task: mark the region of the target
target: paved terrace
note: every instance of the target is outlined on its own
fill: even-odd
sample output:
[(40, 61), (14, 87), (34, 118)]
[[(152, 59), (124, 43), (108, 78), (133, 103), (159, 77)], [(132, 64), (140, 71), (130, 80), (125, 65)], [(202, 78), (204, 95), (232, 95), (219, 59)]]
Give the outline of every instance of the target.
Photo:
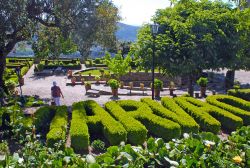
[[(72, 103), (91, 99), (96, 101), (101, 105), (102, 105), (106, 102), (112, 100), (112, 97), (109, 95), (101, 95), (100, 97), (96, 98), (92, 98), (85, 95), (86, 91), (85, 92), (85, 87), (81, 85), (71, 86), (66, 86), (67, 77), (65, 76), (49, 76), (43, 77), (34, 75), (34, 64), (25, 76), (24, 75), (25, 84), (22, 88), (23, 90), (23, 94), (26, 95), (37, 95), (41, 98), (49, 102), (50, 102), (51, 96), (51, 91), (52, 81), (56, 81), (58, 85), (61, 89), (64, 95), (64, 99), (61, 100), (62, 104), (67, 105), (72, 105)], [(247, 83), (250, 82), (250, 72), (241, 71), (237, 71), (236, 74), (236, 79), (243, 83)], [(140, 100), (140, 98), (144, 97), (151, 96), (151, 91), (149, 90), (144, 92), (148, 95), (146, 96), (140, 96), (138, 95), (134, 96), (122, 95), (124, 96), (119, 96), (119, 99), (124, 100), (129, 99), (136, 100)], [(111, 91), (110, 87), (102, 85), (92, 85), (92, 89), (101, 89), (107, 91)], [(181, 95), (187, 93), (186, 90), (177, 90), (174, 94)], [(167, 90), (166, 90), (160, 93), (163, 97), (169, 95), (169, 91)], [(119, 89), (119, 92), (124, 94), (125, 93), (129, 93), (129, 90), (125, 89)], [(142, 91), (133, 91), (141, 94), (142, 94)], [(199, 91), (199, 88), (196, 88), (196, 91)], [(209, 95), (212, 92), (208, 92)], [(223, 73), (225, 72), (221, 72), (219, 73)]]

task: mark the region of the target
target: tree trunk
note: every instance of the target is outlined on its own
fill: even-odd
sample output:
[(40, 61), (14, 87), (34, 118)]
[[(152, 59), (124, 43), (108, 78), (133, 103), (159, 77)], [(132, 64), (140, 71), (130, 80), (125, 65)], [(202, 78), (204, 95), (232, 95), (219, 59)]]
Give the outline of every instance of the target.
[(3, 51), (4, 50), (0, 49), (0, 87), (3, 88), (6, 93), (8, 93), (8, 91), (6, 87), (5, 88), (5, 83), (3, 79), (4, 72), (6, 64), (6, 56)]
[(192, 74), (189, 74), (188, 77), (188, 91), (189, 95), (193, 97), (194, 95), (194, 91), (193, 82), (193, 78)]
[(226, 91), (231, 88), (233, 87), (234, 83), (235, 74), (235, 70), (229, 70), (226, 72), (225, 83), (225, 87)]

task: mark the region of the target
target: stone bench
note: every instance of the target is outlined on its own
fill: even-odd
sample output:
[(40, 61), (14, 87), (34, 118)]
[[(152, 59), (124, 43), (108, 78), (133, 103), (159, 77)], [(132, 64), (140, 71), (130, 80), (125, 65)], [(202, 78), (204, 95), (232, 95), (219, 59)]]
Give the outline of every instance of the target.
[(100, 95), (100, 91), (90, 89), (90, 91), (89, 89), (86, 93), (86, 95), (93, 97), (99, 97)]

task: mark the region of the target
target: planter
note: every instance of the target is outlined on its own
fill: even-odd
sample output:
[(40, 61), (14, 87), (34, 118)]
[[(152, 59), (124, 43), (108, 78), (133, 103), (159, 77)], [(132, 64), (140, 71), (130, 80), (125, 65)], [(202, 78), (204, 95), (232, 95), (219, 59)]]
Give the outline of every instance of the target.
[(195, 93), (195, 98), (199, 98), (199, 93)]
[(76, 78), (74, 76), (71, 80), (72, 85), (75, 85), (76, 82)]
[(87, 91), (91, 89), (91, 85), (85, 85), (85, 90)]
[(155, 92), (155, 97), (159, 98), (160, 96), (160, 91), (162, 90), (159, 89), (155, 89), (154, 94)]
[(170, 93), (170, 96), (173, 96), (174, 94), (174, 89), (169, 89)]
[(124, 87), (124, 82), (122, 80), (120, 83), (120, 88), (123, 89)]
[(68, 77), (72, 77), (72, 70), (68, 70), (67, 75)]
[(113, 97), (118, 97), (118, 89), (112, 89), (112, 93)]
[(206, 95), (206, 87), (201, 87), (200, 90), (201, 97), (205, 97)]
[(216, 95), (216, 91), (214, 89), (212, 92), (213, 95)]
[(22, 87), (24, 84), (24, 78), (20, 78), (19, 81), (19, 83)]

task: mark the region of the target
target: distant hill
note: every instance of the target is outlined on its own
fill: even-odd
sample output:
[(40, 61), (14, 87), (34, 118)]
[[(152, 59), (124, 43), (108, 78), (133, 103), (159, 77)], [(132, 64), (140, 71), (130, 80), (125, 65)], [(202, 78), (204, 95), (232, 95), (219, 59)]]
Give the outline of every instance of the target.
[(134, 41), (132, 42), (136, 41), (137, 35), (137, 33), (140, 27), (136, 26), (129, 25), (122, 23), (119, 22), (118, 24), (118, 28), (119, 27), (117, 32), (116, 35), (118, 40), (125, 41)]

